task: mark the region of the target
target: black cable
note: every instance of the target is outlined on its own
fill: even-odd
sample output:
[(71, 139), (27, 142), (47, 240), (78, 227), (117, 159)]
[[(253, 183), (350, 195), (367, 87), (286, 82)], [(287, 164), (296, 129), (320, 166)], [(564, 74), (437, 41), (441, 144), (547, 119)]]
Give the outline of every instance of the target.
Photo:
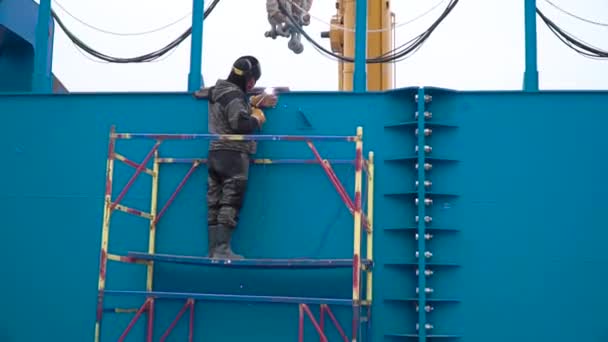
[[(372, 64), (377, 63), (387, 63), (401, 60), (407, 58), (407, 55), (418, 50), (426, 41), (432, 33), (454, 8), (459, 1), (460, 0), (451, 0), (447, 7), (438, 19), (425, 31), (408, 42), (378, 57), (366, 59), (366, 63)], [(318, 50), (332, 57), (342, 61), (351, 63), (355, 62), (354, 58), (333, 53), (322, 46), (307, 34), (305, 30), (298, 23), (296, 19), (287, 11), (279, 1), (279, 9), (289, 20), (294, 28), (302, 35)], [(408, 46), (411, 42), (412, 44)]]
[[(418, 51), (427, 40), (433, 32), (439, 25), (451, 12), (458, 2), (458, 0), (451, 0), (447, 7), (437, 20), (424, 32), (418, 36), (403, 44), (397, 48), (388, 52), (388, 53), (382, 55), (379, 57), (383, 57), (387, 54), (393, 55), (391, 62), (398, 62), (408, 58), (413, 54)], [(413, 41), (415, 41), (415, 43), (406, 49), (404, 47)], [(402, 51), (395, 54), (394, 51), (397, 51), (402, 48), (404, 49)]]
[[(153, 61), (161, 57), (182, 43), (192, 32), (192, 27), (189, 28), (177, 38), (163, 48), (147, 54), (135, 57), (125, 58), (113, 57), (102, 53), (94, 49), (75, 36), (64, 24), (54, 11), (51, 9), (52, 16), (63, 31), (74, 44), (91, 55), (105, 61), (113, 63), (141, 63)], [(212, 12), (220, 0), (214, 0), (205, 11), (203, 18), (206, 19)]]
[(592, 58), (604, 59), (608, 59), (608, 52), (592, 46), (590, 44), (583, 41), (575, 37), (571, 34), (566, 32), (551, 20), (544, 15), (537, 7), (536, 12), (543, 21), (554, 35), (567, 46), (576, 52), (584, 56)]
[(546, 4), (547, 3), (556, 9), (565, 14), (581, 21), (591, 24), (606, 27), (608, 27), (608, 23), (591, 20), (575, 14), (562, 8), (554, 3), (550, 0), (545, 0)]

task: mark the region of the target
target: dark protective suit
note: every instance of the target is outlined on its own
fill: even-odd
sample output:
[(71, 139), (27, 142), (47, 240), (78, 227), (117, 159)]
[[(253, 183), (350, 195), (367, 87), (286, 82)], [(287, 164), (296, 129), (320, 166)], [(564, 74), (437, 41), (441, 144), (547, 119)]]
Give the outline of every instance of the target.
[[(208, 161), (208, 191), (207, 195), (209, 240), (209, 257), (228, 258), (242, 258), (242, 256), (232, 253), (230, 246), (230, 238), (239, 221), (239, 213), (242, 206), (247, 186), (250, 160), (250, 155), (256, 152), (256, 141), (229, 141), (215, 140), (210, 142)], [(257, 120), (251, 116), (251, 108), (246, 94), (236, 85), (225, 80), (219, 80), (214, 87), (209, 89), (209, 116), (208, 131), (213, 134), (251, 134), (259, 128)]]

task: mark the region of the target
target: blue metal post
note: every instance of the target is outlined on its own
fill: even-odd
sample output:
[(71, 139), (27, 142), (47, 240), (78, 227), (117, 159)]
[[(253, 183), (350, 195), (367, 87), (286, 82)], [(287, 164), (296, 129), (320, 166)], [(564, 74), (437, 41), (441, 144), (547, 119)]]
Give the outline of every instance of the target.
[(38, 10), (38, 14), (36, 30), (35, 52), (34, 63), (34, 69), (32, 77), (32, 91), (37, 93), (50, 92), (52, 91), (50, 56), (51, 49), (49, 47), (50, 34), (51, 6), (51, 0), (40, 0), (40, 4)]
[(193, 0), (192, 30), (191, 39), (191, 50), (190, 69), (188, 81), (188, 91), (193, 92), (199, 89), (203, 84), (201, 69), (202, 61), (203, 35), (204, 9), (204, 0)]
[(524, 86), (523, 84), (524, 91), (538, 91), (539, 87), (539, 79), (537, 61), (537, 45), (536, 10), (536, 0), (525, 0), (525, 39), (526, 59), (524, 77)]
[(418, 113), (417, 124), (418, 131), (417, 142), (418, 147), (417, 158), (418, 168), (417, 173), (418, 185), (417, 194), (418, 202), (417, 209), (418, 221), (417, 225), (418, 241), (417, 240), (418, 257), (418, 342), (426, 342), (426, 313), (425, 309), (426, 303), (426, 280), (425, 276), (426, 264), (425, 256), (426, 246), (425, 236), (426, 232), (425, 221), (426, 212), (425, 203), (426, 194), (425, 183), (426, 178), (425, 165), (425, 136), (424, 132), (425, 124), (425, 93), (424, 88), (420, 87), (418, 91), (417, 112)]
[(363, 1), (356, 1), (355, 40), (355, 48), (354, 83), (354, 92), (365, 92), (367, 88), (366, 71), (367, 31), (367, 0)]

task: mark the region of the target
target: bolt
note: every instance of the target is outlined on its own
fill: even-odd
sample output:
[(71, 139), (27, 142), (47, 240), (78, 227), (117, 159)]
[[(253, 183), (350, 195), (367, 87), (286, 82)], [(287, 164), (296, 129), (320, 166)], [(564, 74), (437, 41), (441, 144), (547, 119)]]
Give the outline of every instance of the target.
[[(433, 237), (433, 235), (428, 233), (426, 233), (425, 236), (425, 240), (431, 240)], [(415, 239), (418, 240), (419, 236), (419, 235), (417, 232), (415, 235)]]
[[(430, 258), (432, 257), (432, 253), (429, 251), (427, 251), (424, 253), (426, 258)], [(419, 252), (417, 251), (415, 253), (417, 259), (419, 256)]]
[[(424, 114), (425, 119), (431, 119), (432, 117), (432, 113), (427, 111), (425, 111)], [(414, 114), (416, 120), (417, 120), (419, 115), (418, 112), (415, 112), (415, 116)]]
[[(435, 291), (431, 288), (425, 288), (425, 293), (429, 294), (434, 292)], [(416, 292), (418, 295), (419, 291), (418, 287), (416, 287), (416, 288)]]
[[(424, 165), (424, 169), (427, 171), (431, 170), (432, 168), (432, 164), (429, 163), (425, 163)], [(418, 170), (419, 165), (417, 162), (415, 165), (416, 170), (417, 168)]]
[[(433, 183), (429, 180), (425, 180), (424, 183), (425, 187), (430, 187), (432, 184)], [(415, 186), (418, 187), (420, 183), (419, 182), (417, 179), (415, 182)]]
[[(424, 220), (427, 224), (428, 223), (432, 222), (432, 217), (428, 216), (425, 216)], [(416, 222), (419, 222), (419, 216), (416, 216), (415, 219)]]
[[(426, 206), (429, 206), (433, 204), (433, 200), (429, 198), (425, 198), (425, 200), (424, 201)], [(415, 205), (418, 205), (419, 203), (419, 201), (417, 197), (415, 200)]]
[[(432, 133), (432, 129), (429, 128), (425, 128), (424, 131), (424, 135), (426, 136), (430, 136)], [(416, 128), (415, 130), (415, 134), (417, 137), (419, 130), (418, 132), (418, 128)]]
[[(424, 98), (426, 103), (430, 102), (431, 100), (432, 102), (432, 96), (428, 95), (425, 95)], [(417, 93), (415, 96), (415, 101), (418, 102), (419, 97)]]
[[(433, 275), (435, 273), (432, 270), (428, 269), (424, 270), (425, 276), (429, 277)], [(416, 269), (416, 276), (419, 276), (419, 269)]]
[[(432, 147), (428, 145), (425, 145), (424, 149), (426, 153), (431, 153), (432, 151)], [(415, 147), (415, 152), (417, 153), (419, 149), (417, 144)]]
[[(433, 329), (434, 328), (432, 324), (426, 323), (425, 326), (426, 329), (429, 330)], [(416, 326), (416, 330), (419, 330), (419, 325), (417, 322)]]
[[(425, 310), (428, 314), (429, 313), (435, 309), (432, 306), (428, 305), (425, 306)], [(419, 305), (416, 304), (416, 312), (420, 311), (419, 310)]]

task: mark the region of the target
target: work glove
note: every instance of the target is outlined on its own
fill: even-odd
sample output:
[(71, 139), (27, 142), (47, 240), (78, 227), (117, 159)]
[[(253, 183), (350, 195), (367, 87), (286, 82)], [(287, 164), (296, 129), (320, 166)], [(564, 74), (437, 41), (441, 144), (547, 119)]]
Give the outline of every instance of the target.
[(260, 127), (265, 123), (266, 119), (266, 118), (262, 110), (258, 108), (254, 107), (252, 109), (252, 117), (253, 117), (257, 120)]
[(258, 95), (252, 96), (250, 99), (250, 104), (256, 107), (265, 108), (271, 107), (275, 107), (277, 102), (277, 96), (273, 94), (260, 94)]

